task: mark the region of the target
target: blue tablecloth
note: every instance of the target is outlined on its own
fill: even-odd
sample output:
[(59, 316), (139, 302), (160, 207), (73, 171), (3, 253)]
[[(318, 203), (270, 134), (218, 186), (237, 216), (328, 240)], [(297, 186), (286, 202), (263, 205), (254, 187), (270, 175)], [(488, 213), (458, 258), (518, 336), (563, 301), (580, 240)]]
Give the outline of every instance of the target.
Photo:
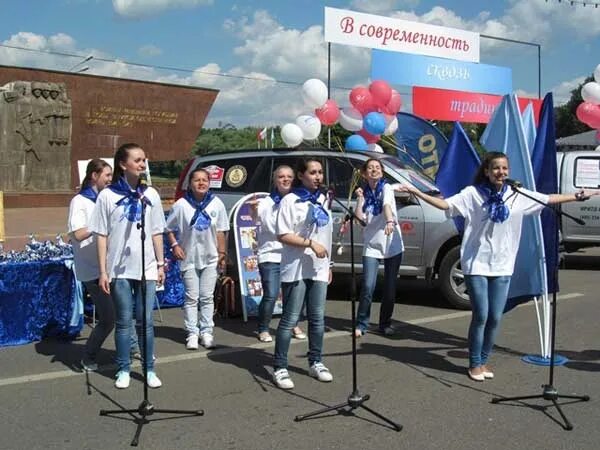
[(46, 336), (61, 336), (69, 338), (77, 336), (83, 325), (78, 289), (72, 268), (72, 259), (1, 263), (0, 268), (0, 346), (23, 344), (40, 340)]
[[(9, 262), (0, 264), (0, 346), (19, 345), (41, 340), (44, 336), (60, 336), (72, 339), (78, 335), (83, 325), (83, 312), (81, 284), (77, 283), (72, 268), (72, 259), (66, 259), (23, 262)], [(178, 307), (184, 304), (184, 288), (177, 262), (173, 258), (165, 236), (164, 254), (167, 264), (164, 290), (157, 292), (158, 301), (161, 307)]]

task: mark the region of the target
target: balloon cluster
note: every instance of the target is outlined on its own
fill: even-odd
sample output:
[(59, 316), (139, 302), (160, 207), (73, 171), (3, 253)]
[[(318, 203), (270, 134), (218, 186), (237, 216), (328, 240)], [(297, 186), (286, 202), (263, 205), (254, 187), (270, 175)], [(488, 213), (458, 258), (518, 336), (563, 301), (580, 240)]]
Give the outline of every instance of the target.
[(348, 97), (352, 106), (341, 109), (339, 121), (341, 126), (345, 129), (356, 133), (346, 139), (345, 150), (365, 150), (383, 152), (382, 148), (377, 144), (382, 135), (393, 135), (399, 126), (396, 115), (399, 111), (401, 106), (401, 98), (399, 93), (390, 87), (386, 81), (380, 80), (375, 80), (368, 87), (360, 86), (353, 88)]
[(4, 252), (0, 245), (0, 263), (21, 262), (26, 262), (48, 260), (57, 260), (71, 258), (73, 257), (72, 246), (64, 242), (61, 235), (57, 235), (55, 243), (48, 240), (42, 242), (36, 241), (34, 234), (29, 234), (29, 243), (26, 243), (24, 251), (12, 251)]
[(340, 110), (334, 99), (328, 99), (328, 91), (327, 87), (321, 80), (315, 79), (309, 79), (302, 85), (302, 94), (305, 104), (314, 110), (314, 114), (304, 114), (297, 117), (295, 123), (288, 123), (283, 126), (281, 130), (281, 136), (284, 143), (290, 147), (296, 147), (304, 140), (316, 140), (321, 132), (322, 125), (329, 126), (333, 125), (337, 122), (340, 115)]
[(581, 94), (584, 101), (576, 108), (576, 115), (579, 120), (592, 128), (597, 129), (597, 137), (600, 141), (600, 63), (594, 71), (594, 81), (586, 83), (581, 90)]

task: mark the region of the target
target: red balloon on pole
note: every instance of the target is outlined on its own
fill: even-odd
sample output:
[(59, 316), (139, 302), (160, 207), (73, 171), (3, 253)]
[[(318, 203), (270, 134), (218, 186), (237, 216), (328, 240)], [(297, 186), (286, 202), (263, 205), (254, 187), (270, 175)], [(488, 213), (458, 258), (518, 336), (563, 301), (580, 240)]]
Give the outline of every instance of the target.
[(369, 89), (372, 96), (374, 102), (377, 106), (381, 108), (386, 107), (390, 100), (392, 95), (392, 89), (386, 81), (382, 80), (375, 80), (370, 84)]
[(325, 103), (321, 108), (315, 109), (315, 114), (320, 121), (323, 125), (330, 126), (336, 123), (338, 119), (340, 114), (340, 110), (336, 102), (332, 99), (328, 99)]
[(373, 100), (372, 96), (368, 88), (361, 86), (357, 87), (353, 88), (349, 95), (349, 99), (352, 106), (360, 112), (363, 116), (370, 112), (375, 111), (375, 104)]
[(355, 134), (357, 134), (363, 137), (368, 144), (372, 144), (378, 142), (380, 139), (380, 135), (373, 135), (369, 133), (366, 130), (362, 129)]
[(385, 106), (381, 108), (381, 112), (385, 114), (392, 115), (396, 115), (400, 110), (402, 104), (401, 99), (400, 93), (393, 89), (392, 88), (391, 96), (389, 102)]

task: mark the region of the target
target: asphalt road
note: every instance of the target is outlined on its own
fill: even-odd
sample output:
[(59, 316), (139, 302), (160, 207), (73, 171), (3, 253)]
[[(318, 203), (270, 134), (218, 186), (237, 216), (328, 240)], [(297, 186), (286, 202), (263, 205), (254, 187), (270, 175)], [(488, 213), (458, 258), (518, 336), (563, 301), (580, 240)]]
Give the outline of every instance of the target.
[[(162, 323), (156, 312), (156, 369), (164, 384), (160, 389), (149, 391), (149, 398), (156, 408), (205, 409), (204, 417), (182, 417), (160, 414), (150, 416), (151, 423), (142, 428), (140, 449), (365, 449), (578, 449), (598, 449), (600, 440), (599, 400), (600, 347), (597, 320), (599, 309), (597, 274), (600, 269), (600, 251), (567, 256), (565, 270), (561, 270), (558, 309), (557, 351), (571, 360), (554, 371), (554, 385), (561, 394), (590, 395), (590, 402), (559, 401), (574, 430), (564, 431), (561, 417), (551, 402), (542, 399), (492, 404), (492, 397), (542, 394), (541, 385), (549, 381), (549, 368), (522, 363), (522, 355), (540, 353), (535, 310), (531, 302), (505, 315), (493, 360), (496, 379), (477, 384), (467, 378), (466, 332), (471, 314), (446, 308), (435, 290), (425, 288), (417, 282), (401, 282), (394, 317), (401, 327), (397, 336), (387, 338), (370, 332), (358, 343), (358, 383), (360, 392), (371, 396), (365, 405), (404, 426), (398, 433), (365, 409), (330, 414), (296, 423), (294, 417), (323, 407), (345, 402), (352, 389), (350, 322), (350, 303), (341, 299), (348, 280), (340, 280), (330, 289), (327, 310), (324, 360), (334, 375), (333, 383), (320, 383), (307, 375), (306, 341), (295, 341), (290, 350), (291, 373), (297, 388), (288, 392), (277, 389), (270, 380), (272, 345), (257, 342), (254, 322), (244, 323), (239, 319), (219, 320), (216, 336), (218, 347), (211, 351), (185, 351), (181, 309), (162, 310)], [(141, 377), (134, 374), (129, 390), (116, 390), (113, 386), (113, 340), (110, 336), (100, 357), (101, 371), (87, 376), (75, 370), (89, 329), (86, 325), (81, 338), (69, 343), (50, 339), (24, 346), (4, 348), (0, 351), (0, 449), (105, 449), (128, 448), (136, 427), (130, 416), (99, 417), (100, 409), (137, 408), (143, 397)], [(378, 318), (378, 303), (372, 310), (372, 323)], [(133, 372), (142, 373), (138, 364)]]

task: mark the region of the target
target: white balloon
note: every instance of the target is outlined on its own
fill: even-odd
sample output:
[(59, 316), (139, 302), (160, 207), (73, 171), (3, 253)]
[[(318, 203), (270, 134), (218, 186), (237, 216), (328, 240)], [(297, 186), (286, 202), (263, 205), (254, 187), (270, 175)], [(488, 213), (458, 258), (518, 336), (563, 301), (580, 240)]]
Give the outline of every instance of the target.
[(361, 113), (356, 109), (352, 107), (347, 107), (340, 110), (339, 122), (341, 126), (345, 129), (349, 131), (360, 131), (363, 126), (363, 119)]
[(599, 64), (594, 71), (594, 78), (597, 83), (600, 83), (600, 64)]
[(296, 120), (296, 125), (302, 130), (303, 136), (305, 140), (313, 140), (317, 139), (321, 131), (321, 124), (320, 120), (316, 117), (312, 115), (299, 115)]
[(387, 123), (386, 127), (383, 134), (387, 136), (393, 135), (396, 132), (398, 128), (398, 122), (397, 117), (398, 116), (394, 115), (393, 119)]
[(597, 105), (600, 104), (600, 84), (596, 82), (587, 82), (582, 88), (581, 93), (583, 100)]
[(320, 108), (324, 105), (328, 98), (328, 94), (327, 87), (324, 82), (318, 79), (310, 79), (303, 83), (302, 90), (302, 95), (305, 103), (310, 107), (314, 109)]
[(303, 139), (303, 135), (302, 131), (299, 126), (293, 123), (287, 123), (282, 127), (281, 132), (281, 136), (283, 141), (290, 147), (296, 147), (301, 143)]
[(373, 152), (384, 153), (384, 152), (381, 146), (375, 143), (373, 143), (367, 145), (367, 150)]

